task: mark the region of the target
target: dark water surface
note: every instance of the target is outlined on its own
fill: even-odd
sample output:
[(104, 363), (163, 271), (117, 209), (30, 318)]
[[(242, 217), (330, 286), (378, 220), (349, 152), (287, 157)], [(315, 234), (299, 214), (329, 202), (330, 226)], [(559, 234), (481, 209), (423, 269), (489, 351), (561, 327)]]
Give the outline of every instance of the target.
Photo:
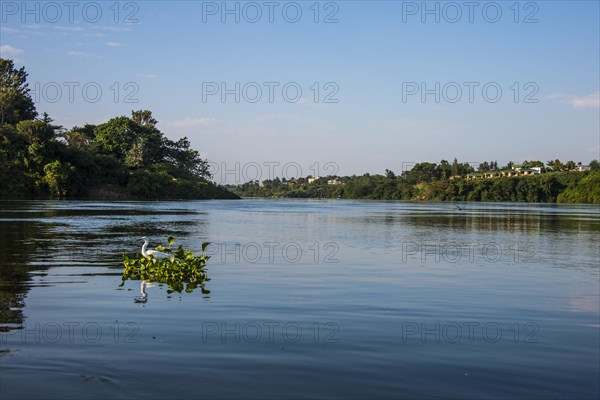
[[(596, 399), (600, 397), (600, 209), (596, 206), (567, 206), (528, 204), (461, 204), (462, 211), (450, 203), (243, 200), (192, 202), (0, 202), (0, 398), (205, 398), (483, 398)], [(166, 286), (147, 287), (147, 303), (134, 302), (140, 294), (140, 281), (128, 281), (121, 287), (121, 251), (133, 254), (141, 248), (140, 236), (147, 236), (154, 247), (171, 236), (198, 253), (202, 242), (212, 242), (208, 269), (210, 293), (167, 293)]]

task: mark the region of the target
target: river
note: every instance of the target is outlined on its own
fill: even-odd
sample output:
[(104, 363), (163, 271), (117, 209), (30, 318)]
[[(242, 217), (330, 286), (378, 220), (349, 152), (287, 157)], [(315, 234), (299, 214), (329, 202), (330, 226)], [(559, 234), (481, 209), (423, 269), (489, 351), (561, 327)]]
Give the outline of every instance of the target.
[[(600, 398), (600, 209), (596, 206), (542, 204), (389, 202), (330, 200), (243, 200), (235, 201), (161, 202), (4, 201), (0, 203), (0, 396), (3, 400), (37, 398), (336, 398)], [(166, 243), (167, 236), (177, 237), (176, 243), (200, 253), (202, 243), (210, 241), (207, 292), (169, 293), (165, 285), (148, 286), (142, 303), (139, 281), (122, 281), (122, 253), (136, 254), (142, 246), (141, 236), (148, 237), (151, 247)]]

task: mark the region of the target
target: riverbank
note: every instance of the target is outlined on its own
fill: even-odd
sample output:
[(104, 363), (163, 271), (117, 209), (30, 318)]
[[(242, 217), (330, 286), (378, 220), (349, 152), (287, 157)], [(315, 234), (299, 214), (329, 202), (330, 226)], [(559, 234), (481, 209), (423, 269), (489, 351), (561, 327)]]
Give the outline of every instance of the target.
[(362, 176), (326, 177), (317, 179), (267, 180), (261, 183), (253, 182), (235, 186), (225, 186), (232, 192), (242, 197), (287, 198), (362, 199), (387, 200), (461, 201), (504, 202), (600, 204), (600, 171), (565, 171), (544, 173), (540, 175), (470, 180), (464, 178), (412, 180), (403, 176), (366, 174)]

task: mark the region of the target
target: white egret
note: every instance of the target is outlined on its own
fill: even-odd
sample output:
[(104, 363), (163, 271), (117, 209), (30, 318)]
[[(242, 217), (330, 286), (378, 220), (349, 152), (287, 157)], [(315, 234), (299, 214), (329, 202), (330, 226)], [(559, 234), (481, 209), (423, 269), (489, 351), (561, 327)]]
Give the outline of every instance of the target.
[(141, 237), (144, 241), (144, 243), (141, 250), (141, 254), (145, 257), (152, 256), (152, 258), (157, 260), (164, 259), (168, 259), (172, 262), (174, 262), (174, 255), (155, 250), (146, 250), (148, 243), (148, 241), (146, 237)]

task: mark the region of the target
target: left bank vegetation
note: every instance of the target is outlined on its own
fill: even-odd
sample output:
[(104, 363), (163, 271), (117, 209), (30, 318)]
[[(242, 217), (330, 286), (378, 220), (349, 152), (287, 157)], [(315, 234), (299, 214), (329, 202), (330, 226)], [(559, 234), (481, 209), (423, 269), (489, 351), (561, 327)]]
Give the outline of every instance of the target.
[(53, 124), (53, 119), (46, 113), (38, 114), (27, 84), (27, 73), (24, 67), (16, 69), (12, 60), (0, 58), (0, 177), (0, 199), (49, 198), (116, 199), (124, 200), (131, 199), (153, 200), (162, 199), (233, 199), (239, 197), (221, 186), (212, 183), (207, 161), (201, 158), (200, 153), (191, 147), (190, 141), (185, 137), (175, 141), (168, 139), (156, 126), (158, 122), (149, 110), (132, 111), (131, 116), (118, 116), (98, 125), (87, 124), (69, 129)]

